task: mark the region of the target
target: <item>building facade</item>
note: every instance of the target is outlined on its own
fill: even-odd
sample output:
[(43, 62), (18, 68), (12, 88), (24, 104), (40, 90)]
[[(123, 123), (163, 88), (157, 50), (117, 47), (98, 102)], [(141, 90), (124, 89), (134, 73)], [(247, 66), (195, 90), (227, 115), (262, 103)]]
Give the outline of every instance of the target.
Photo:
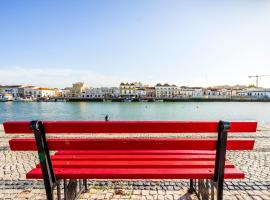
[(119, 93), (119, 88), (115, 87), (103, 87), (99, 88), (89, 88), (82, 92), (81, 95), (82, 98), (118, 98), (120, 94)]
[(119, 87), (120, 92), (120, 96), (123, 97), (137, 97), (138, 95), (145, 94), (145, 91), (141, 91), (140, 89), (144, 89), (143, 85), (141, 85), (143, 84), (139, 82), (135, 82), (133, 83), (121, 83)]
[(12, 98), (15, 98), (19, 97), (19, 88), (23, 87), (21, 86), (23, 85), (10, 85), (8, 86), (0, 86), (0, 95), (1, 93), (3, 97), (5, 95), (9, 96), (10, 99), (10, 94)]
[(191, 97), (196, 98), (203, 97), (204, 93), (203, 88), (199, 87), (189, 87), (183, 86), (179, 88), (179, 96), (185, 98), (193, 98)]
[(253, 88), (255, 89), (251, 89), (243, 90), (238, 92), (237, 95), (241, 97), (256, 98), (270, 98), (270, 89), (266, 89), (260, 88), (257, 89)]
[(156, 96), (156, 92), (155, 87), (151, 87), (147, 86), (146, 88), (145, 86), (145, 93), (146, 97), (151, 98), (157, 97)]
[(23, 86), (19, 88), (18, 91), (19, 97), (26, 98), (37, 98), (37, 97), (39, 93), (38, 88), (40, 87), (34, 86)]
[(37, 88), (35, 97), (38, 98), (45, 98), (54, 97), (56, 96), (56, 92), (55, 89), (45, 88)]
[(173, 98), (178, 96), (178, 87), (175, 85), (163, 84), (165, 85), (159, 84), (158, 83), (155, 87), (156, 97), (159, 98)]
[(70, 92), (68, 93), (68, 97), (81, 97), (82, 93), (86, 91), (88, 88), (88, 87), (85, 83), (81, 82), (76, 82), (78, 83), (74, 83), (70, 89)]

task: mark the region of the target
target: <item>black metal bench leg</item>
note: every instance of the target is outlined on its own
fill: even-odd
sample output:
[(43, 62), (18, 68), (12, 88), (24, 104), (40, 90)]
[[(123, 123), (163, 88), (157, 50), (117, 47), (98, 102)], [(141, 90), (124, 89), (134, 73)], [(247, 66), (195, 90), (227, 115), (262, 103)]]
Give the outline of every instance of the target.
[(64, 200), (67, 200), (67, 181), (68, 180), (64, 179)]
[(223, 188), (224, 180), (222, 179), (221, 178), (218, 182), (217, 194), (217, 198), (218, 200), (222, 200), (223, 198)]
[(48, 193), (46, 190), (46, 194), (47, 200), (53, 200), (53, 193)]
[(230, 129), (230, 123), (228, 122), (219, 121), (219, 126), (218, 135), (216, 157), (215, 163), (214, 182), (216, 182), (217, 186), (217, 200), (223, 200), (223, 194), (224, 174), (225, 166), (226, 154), (227, 138), (227, 134)]
[(46, 192), (47, 200), (53, 200), (53, 192), (55, 185), (56, 187), (57, 182), (52, 165), (50, 154), (46, 138), (46, 135), (44, 127), (42, 122), (40, 121), (31, 121), (29, 126), (31, 130), (33, 130), (37, 147), (39, 160), (40, 162), (42, 174)]
[(60, 200), (61, 200), (61, 183), (59, 179), (57, 186), (57, 199)]
[(64, 179), (64, 200), (75, 200), (79, 198), (80, 194), (87, 190), (85, 190), (85, 185), (81, 184), (83, 183), (81, 182), (85, 180), (77, 179), (72, 179), (68, 180)]
[(88, 189), (87, 184), (87, 179), (85, 179), (83, 180), (84, 188), (84, 189), (86, 193)]
[(195, 191), (194, 184), (194, 180), (192, 179), (190, 179), (190, 185), (188, 191), (188, 193), (193, 194)]

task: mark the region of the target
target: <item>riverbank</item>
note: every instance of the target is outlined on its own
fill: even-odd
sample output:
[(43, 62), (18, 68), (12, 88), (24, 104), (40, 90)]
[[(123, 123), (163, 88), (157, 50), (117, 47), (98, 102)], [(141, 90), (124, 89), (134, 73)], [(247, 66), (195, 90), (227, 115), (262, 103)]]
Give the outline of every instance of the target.
[[(233, 134), (233, 137), (255, 138), (256, 141), (255, 150), (251, 151), (228, 152), (228, 158), (246, 174), (246, 178), (239, 181), (226, 181), (224, 200), (240, 200), (257, 199), (270, 200), (270, 194), (270, 130), (265, 127), (259, 127), (259, 131), (254, 134)], [(11, 152), (7, 141), (15, 136), (4, 134), (2, 125), (0, 125), (0, 161), (2, 164), (0, 167), (0, 199), (45, 199), (43, 185), (42, 181), (36, 181), (26, 180), (25, 173), (37, 164), (38, 160), (36, 152)], [(80, 199), (120, 199), (137, 199), (148, 200), (155, 199), (157, 200), (172, 199), (176, 200), (187, 191), (188, 181), (177, 181), (171, 180), (161, 181), (145, 181), (135, 180), (137, 181), (123, 182), (101, 181), (93, 181), (89, 183), (90, 189), (88, 193), (82, 195)], [(168, 133), (168, 137), (184, 137), (182, 134), (174, 135)], [(112, 135), (104, 134), (99, 137), (112, 137)], [(164, 137), (164, 134), (158, 134), (154, 137)], [(190, 134), (186, 134), (185, 137), (190, 137)], [(91, 135), (88, 137), (93, 137), (96, 135)], [(124, 135), (125, 138), (130, 135)]]
[(29, 99), (13, 100), (15, 101), (10, 100), (8, 101), (0, 100), (0, 102), (125, 102), (123, 103), (130, 102), (270, 102), (270, 98), (248, 98), (244, 97), (218, 98), (213, 97), (209, 98), (202, 97), (200, 98), (149, 98), (91, 98), (71, 97), (54, 97), (50, 98), (45, 98)]
[(207, 98), (204, 97), (200, 98), (105, 98), (82, 98), (78, 97), (68, 98), (64, 98), (58, 97), (60, 98), (52, 98), (48, 100), (40, 99), (36, 101), (59, 101), (80, 102), (129, 102), (270, 102), (270, 98), (241, 98), (237, 97), (229, 98), (213, 98), (215, 97)]

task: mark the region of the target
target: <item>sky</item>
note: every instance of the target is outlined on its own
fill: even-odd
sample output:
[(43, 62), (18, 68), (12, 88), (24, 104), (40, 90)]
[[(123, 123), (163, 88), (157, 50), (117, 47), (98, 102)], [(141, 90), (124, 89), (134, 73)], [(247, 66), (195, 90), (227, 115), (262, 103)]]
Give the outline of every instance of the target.
[[(13, 84), (28, 84), (47, 87), (66, 87), (77, 81), (82, 81), (93, 87), (106, 86), (117, 86), (122, 82), (140, 81), (147, 84), (165, 83), (190, 86), (210, 86), (217, 85), (254, 84), (256, 80), (247, 76), (252, 75), (270, 75), (270, 0), (226, 0), (222, 1), (206, 0), (101, 0), (49, 0), (45, 1), (29, 0), (1, 0), (0, 5), (0, 85)], [(259, 85), (270, 88), (270, 76), (260, 78)]]

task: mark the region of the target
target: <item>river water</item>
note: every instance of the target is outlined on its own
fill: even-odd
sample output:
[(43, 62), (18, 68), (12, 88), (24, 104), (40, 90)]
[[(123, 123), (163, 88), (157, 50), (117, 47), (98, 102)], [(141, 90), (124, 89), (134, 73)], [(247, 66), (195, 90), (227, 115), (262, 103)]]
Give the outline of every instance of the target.
[(105, 115), (109, 115), (109, 120), (226, 120), (230, 121), (235, 120), (254, 120), (258, 121), (260, 125), (270, 127), (270, 102), (0, 102), (0, 122), (15, 120), (104, 120)]

